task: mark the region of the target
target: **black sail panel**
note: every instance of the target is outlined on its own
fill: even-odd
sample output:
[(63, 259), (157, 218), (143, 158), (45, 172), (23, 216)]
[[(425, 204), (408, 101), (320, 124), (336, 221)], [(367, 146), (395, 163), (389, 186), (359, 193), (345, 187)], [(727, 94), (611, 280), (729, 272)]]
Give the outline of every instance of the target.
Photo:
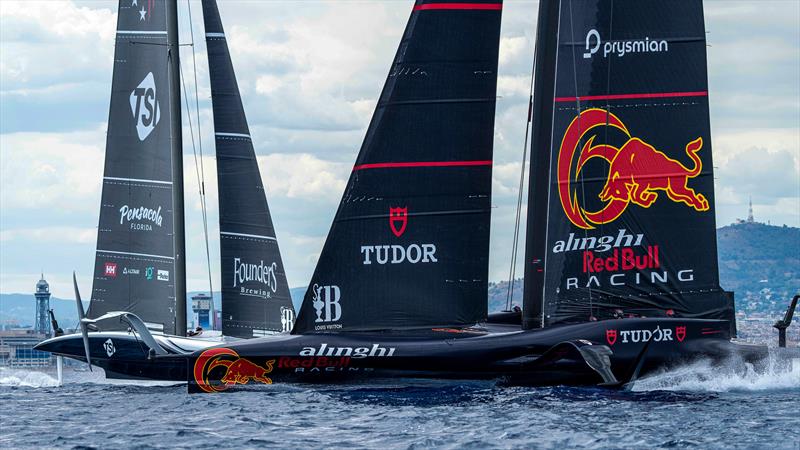
[[(532, 153), (547, 152), (548, 186), (546, 211), (540, 208), (530, 214), (546, 214), (545, 235), (529, 230), (528, 239), (545, 239), (542, 308), (545, 325), (626, 316), (676, 316), (732, 319), (732, 305), (719, 286), (715, 227), (713, 171), (709, 117), (705, 33), (701, 0), (672, 1), (644, 0), (633, 2), (602, 0), (561, 0), (558, 9), (557, 46), (552, 67), (555, 72), (554, 92), (543, 107), (549, 108), (553, 118), (543, 140), (533, 143)], [(535, 266), (532, 254), (526, 277)]]
[(288, 285), (257, 161), (216, 1), (202, 0), (206, 37), (214, 119), (219, 195), (220, 240), (221, 253), (222, 331), (224, 335), (246, 338), (272, 333), (291, 330), (295, 316)]
[(88, 316), (93, 319), (109, 311), (123, 310), (133, 312), (154, 328), (175, 334), (175, 311), (172, 164), (170, 146), (170, 111), (166, 7), (164, 0), (120, 0), (119, 6), (105, 164), (92, 295)]
[(303, 303), (293, 333), (299, 333), (469, 325), (486, 319), (492, 154), (501, 5), (500, 1), (417, 1), (412, 12)]

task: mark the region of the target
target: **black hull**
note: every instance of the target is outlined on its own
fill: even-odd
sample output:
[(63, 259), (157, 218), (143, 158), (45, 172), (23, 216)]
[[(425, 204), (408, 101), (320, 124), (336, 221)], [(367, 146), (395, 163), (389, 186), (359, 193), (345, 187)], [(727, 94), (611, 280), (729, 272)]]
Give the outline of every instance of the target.
[[(150, 358), (147, 346), (133, 334), (125, 332), (92, 332), (88, 335), (92, 365), (103, 369), (107, 378), (115, 379), (170, 381), (185, 382), (187, 357), (196, 349), (210, 347), (214, 343), (201, 341), (194, 343), (187, 339), (174, 336), (157, 336), (157, 340), (169, 355)], [(82, 338), (79, 333), (49, 339), (38, 344), (35, 349), (86, 362)], [(175, 340), (179, 343), (189, 342), (193, 345), (186, 346), (176, 345)]]
[[(280, 335), (213, 346), (192, 352), (173, 348), (169, 355), (148, 358), (147, 348), (133, 336), (120, 333), (114, 339), (115, 353), (109, 357), (104, 346), (108, 333), (89, 333), (93, 364), (104, 369), (109, 378), (139, 379), (188, 382), (190, 392), (215, 392), (246, 384), (295, 383), (339, 383), (391, 378), (398, 379), (426, 378), (472, 380), (499, 380), (502, 384), (530, 386), (563, 385), (598, 385), (607, 380), (589, 366), (578, 348), (582, 346), (599, 347), (604, 346), (610, 348), (610, 369), (621, 384), (631, 379), (640, 361), (638, 376), (676, 366), (701, 358), (722, 361), (734, 356), (750, 363), (765, 361), (769, 353), (765, 346), (735, 344), (731, 342), (726, 321), (687, 319), (640, 319), (636, 318), (560, 326), (539, 330), (520, 331), (519, 326), (498, 324), (472, 329), (440, 329), (398, 332)], [(85, 361), (80, 335), (69, 335), (43, 342), (38, 349)], [(794, 357), (800, 358), (799, 349), (783, 349)]]
[(640, 375), (700, 358), (726, 359), (734, 353), (751, 362), (766, 358), (768, 353), (765, 346), (738, 346), (730, 342), (728, 321), (665, 319), (624, 319), (554, 327), (542, 330), (521, 331), (519, 326), (494, 325), (484, 329), (438, 329), (414, 332), (287, 335), (245, 341), (196, 353), (191, 356), (188, 366), (189, 392), (212, 392), (225, 390), (241, 384), (300, 382), (322, 383), (379, 378), (430, 378), (471, 380), (498, 379), (504, 384), (536, 386), (549, 385), (596, 385), (608, 382), (589, 366), (578, 347), (584, 346), (606, 346), (611, 349), (610, 368), (622, 385), (636, 372)]

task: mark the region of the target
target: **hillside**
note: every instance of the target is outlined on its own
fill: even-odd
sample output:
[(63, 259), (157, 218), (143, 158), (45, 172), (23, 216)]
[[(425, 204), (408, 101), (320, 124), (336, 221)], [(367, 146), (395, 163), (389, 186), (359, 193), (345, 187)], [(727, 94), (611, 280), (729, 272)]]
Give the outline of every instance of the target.
[(721, 285), (726, 289), (736, 291), (737, 310), (768, 312), (785, 311), (786, 305), (790, 297), (800, 292), (800, 228), (774, 226), (758, 223), (742, 223), (727, 226), (718, 230), (718, 248)]

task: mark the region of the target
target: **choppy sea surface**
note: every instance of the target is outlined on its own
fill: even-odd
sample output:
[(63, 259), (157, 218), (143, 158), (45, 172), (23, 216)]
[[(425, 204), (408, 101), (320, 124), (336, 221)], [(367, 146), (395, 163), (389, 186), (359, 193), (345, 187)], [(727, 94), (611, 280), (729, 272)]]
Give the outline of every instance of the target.
[(139, 385), (105, 380), (101, 371), (67, 370), (61, 388), (52, 374), (0, 367), (0, 448), (428, 448), (643, 448), (664, 447), (800, 449), (800, 363), (788, 372), (768, 371), (764, 373), (712, 367), (700, 363), (641, 379), (630, 393), (593, 388), (507, 388), (488, 382), (421, 381), (352, 385), (270, 385), (254, 391), (188, 396), (185, 385)]

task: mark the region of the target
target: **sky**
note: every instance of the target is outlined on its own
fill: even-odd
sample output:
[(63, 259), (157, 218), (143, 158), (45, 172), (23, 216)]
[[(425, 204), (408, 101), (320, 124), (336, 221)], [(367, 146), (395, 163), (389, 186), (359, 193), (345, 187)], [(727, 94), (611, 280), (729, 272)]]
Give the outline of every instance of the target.
[[(305, 286), (312, 273), (408, 17), (412, 1), (221, 1), (219, 5), (290, 285)], [(102, 0), (80, 1), (1, 1), (0, 6), (0, 293), (32, 292), (42, 270), (55, 297), (72, 298), (71, 272), (76, 269), (84, 291), (89, 292), (94, 259), (111, 79), (117, 2)], [(716, 215), (718, 227), (745, 217), (751, 196), (757, 221), (800, 227), (800, 0), (705, 1), (716, 197)], [(499, 281), (508, 277), (518, 181), (520, 174), (538, 2), (505, 0), (502, 23), (494, 154), (490, 280)], [(213, 279), (219, 278), (216, 180), (209, 84), (199, 0), (188, 2), (181, 0), (181, 43), (190, 43), (193, 29), (196, 45), (182, 47), (182, 62), (192, 103), (196, 86), (200, 107), (200, 127), (193, 121), (195, 136), (203, 144)], [(205, 243), (187, 111), (184, 112), (188, 290), (208, 290)], [(198, 86), (193, 83), (192, 49), (196, 58)]]

